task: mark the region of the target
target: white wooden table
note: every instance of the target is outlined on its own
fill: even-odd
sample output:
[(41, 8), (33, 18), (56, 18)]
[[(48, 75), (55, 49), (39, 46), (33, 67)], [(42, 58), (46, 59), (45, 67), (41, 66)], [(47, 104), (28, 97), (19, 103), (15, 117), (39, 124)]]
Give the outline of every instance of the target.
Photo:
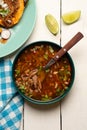
[[(62, 46), (69, 40), (79, 31), (80, 31), (84, 34), (84, 38), (76, 45), (69, 52), (72, 57), (74, 61), (75, 67), (75, 80), (72, 88), (70, 92), (65, 98), (65, 99), (60, 102), (50, 106), (39, 106), (33, 105), (25, 101), (24, 108), (23, 123), (21, 130), (87, 130), (87, 78), (87, 50), (87, 4), (87, 0), (36, 0), (37, 14), (36, 22), (35, 27), (33, 31), (26, 44), (30, 44), (32, 42), (42, 40), (52, 41), (58, 43), (60, 46), (60, 41)], [(54, 15), (58, 22), (60, 26), (60, 30), (57, 36), (52, 35), (47, 28), (45, 24), (45, 15), (49, 13), (53, 15)], [(71, 25), (66, 25), (62, 22), (61, 17), (62, 14), (69, 11), (73, 11), (74, 10), (81, 10), (81, 16), (79, 21)]]

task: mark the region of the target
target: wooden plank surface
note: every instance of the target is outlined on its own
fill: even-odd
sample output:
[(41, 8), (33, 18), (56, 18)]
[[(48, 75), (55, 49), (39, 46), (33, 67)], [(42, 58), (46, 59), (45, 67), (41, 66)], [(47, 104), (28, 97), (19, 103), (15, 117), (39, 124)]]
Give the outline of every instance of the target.
[(80, 31), (84, 34), (84, 38), (76, 45), (72, 48), (69, 52), (73, 59), (75, 67), (75, 81), (73, 85), (72, 89), (66, 98), (62, 102), (62, 125), (63, 130), (87, 130), (87, 100), (86, 102), (87, 96), (87, 68), (86, 70), (87, 62), (87, 27), (87, 13), (86, 8), (87, 10), (86, 4), (87, 6), (87, 0), (81, 1), (83, 0), (78, 1), (74, 0), (62, 0), (62, 14), (68, 12), (75, 10), (81, 10), (81, 16), (79, 20), (75, 23), (71, 25), (65, 25), (62, 21), (62, 46), (75, 34), (79, 31)]
[[(40, 106), (32, 105), (29, 103), (25, 102), (24, 109), (24, 130), (60, 130), (60, 105), (59, 103), (51, 106)], [(47, 15), (49, 13), (53, 15), (54, 15), (54, 16), (58, 21), (59, 23), (60, 21), (60, 0), (54, 0), (56, 1), (52, 0), (50, 1), (48, 0), (36, 0), (37, 12), (36, 24), (33, 32), (27, 43), (28, 44), (32, 43), (31, 42), (43, 40), (56, 42), (56, 43), (60, 44), (60, 33), (56, 36), (54, 36), (54, 35), (50, 33), (45, 24), (45, 15)]]
[[(49, 13), (55, 16), (55, 17), (58, 21), (60, 26), (60, 13), (61, 15), (64, 13), (75, 10), (81, 10), (81, 16), (79, 20), (75, 23), (71, 25), (65, 25), (61, 18), (61, 45), (63, 46), (69, 40), (79, 31), (80, 31), (84, 34), (84, 38), (76, 45), (69, 52), (74, 62), (75, 68), (75, 80), (72, 88), (70, 92), (65, 98), (65, 99), (61, 101), (61, 105), (58, 103), (51, 106), (41, 106), (33, 105), (25, 101), (24, 108), (24, 113), (22, 126), (21, 130), (87, 130), (87, 122), (86, 124), (87, 118), (87, 100), (86, 102), (87, 96), (87, 85), (86, 87), (87, 81), (87, 68), (86, 70), (87, 62), (87, 42), (87, 12), (86, 14), (87, 6), (87, 0), (82, 1), (82, 0), (55, 0), (56, 1), (52, 0), (51, 1), (47, 0), (36, 0), (37, 11), (37, 15), (35, 27), (31, 35), (25, 45), (30, 43), (36, 41), (44, 40), (51, 41), (58, 43), (60, 46), (60, 33), (56, 36), (52, 35), (47, 28), (45, 24), (45, 15)], [(62, 120), (62, 128), (60, 124), (60, 123)], [(60, 4), (61, 2), (61, 6), (60, 8)], [(60, 12), (61, 9), (61, 14)], [(59, 118), (62, 117), (61, 119)]]

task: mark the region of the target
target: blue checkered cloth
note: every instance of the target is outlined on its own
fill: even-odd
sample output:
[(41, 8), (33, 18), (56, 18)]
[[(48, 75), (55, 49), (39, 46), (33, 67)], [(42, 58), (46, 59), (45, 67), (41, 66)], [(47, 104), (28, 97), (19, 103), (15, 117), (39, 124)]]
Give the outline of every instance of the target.
[(21, 122), (23, 110), (23, 104), (24, 102), (22, 98), (18, 93), (15, 86), (14, 85), (12, 81), (12, 76), (11, 78), (12, 72), (12, 65), (11, 61), (7, 59), (8, 60), (1, 59), (0, 62), (0, 130), (20, 130)]

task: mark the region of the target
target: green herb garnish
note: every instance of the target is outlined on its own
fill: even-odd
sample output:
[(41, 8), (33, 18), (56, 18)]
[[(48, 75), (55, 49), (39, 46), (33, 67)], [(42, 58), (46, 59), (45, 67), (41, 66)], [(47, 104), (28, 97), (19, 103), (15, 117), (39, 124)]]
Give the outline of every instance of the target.
[(44, 54), (44, 59), (48, 60), (48, 55), (46, 54)]
[(49, 45), (49, 50), (52, 54), (54, 52), (53, 48), (50, 46)]
[(9, 9), (5, 10), (4, 9), (0, 9), (0, 16), (1, 14), (3, 18), (4, 17), (8, 15), (9, 11)]

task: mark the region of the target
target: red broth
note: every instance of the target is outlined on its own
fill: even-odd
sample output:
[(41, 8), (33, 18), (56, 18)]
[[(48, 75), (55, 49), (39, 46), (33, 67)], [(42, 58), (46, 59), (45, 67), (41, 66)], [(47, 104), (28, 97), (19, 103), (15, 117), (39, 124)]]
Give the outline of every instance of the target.
[(71, 76), (71, 67), (68, 58), (65, 56), (64, 56), (48, 69), (45, 72), (45, 77), (43, 81), (40, 81), (39, 74), (36, 72), (35, 74), (35, 70), (39, 69), (38, 70), (38, 72), (40, 72), (42, 68), (42, 66), (46, 65), (49, 60), (57, 53), (58, 49), (50, 45), (42, 44), (44, 45), (37, 45), (31, 46), (23, 51), (18, 58), (17, 63), (16, 61), (14, 75), (16, 84), (18, 88), (24, 95), (37, 100), (43, 101), (47, 101), (51, 99), (53, 99), (62, 95), (68, 88), (70, 82)]

